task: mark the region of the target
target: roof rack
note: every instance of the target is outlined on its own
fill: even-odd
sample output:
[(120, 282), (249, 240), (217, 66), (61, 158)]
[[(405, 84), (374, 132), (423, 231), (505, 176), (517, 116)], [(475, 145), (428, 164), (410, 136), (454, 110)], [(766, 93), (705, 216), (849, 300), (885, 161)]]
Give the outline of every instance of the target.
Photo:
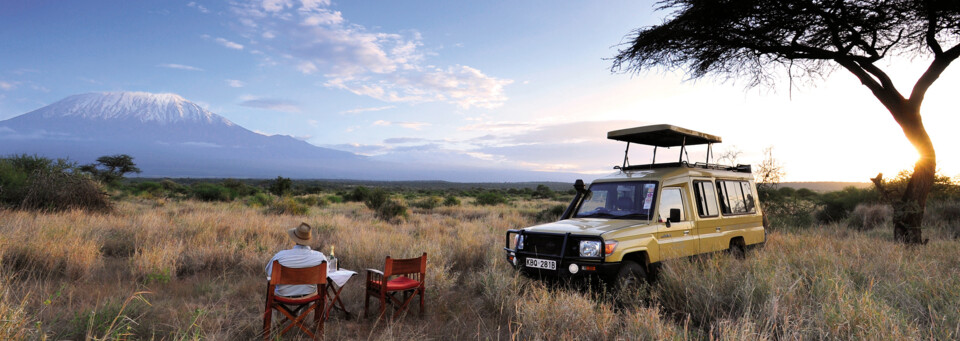
[[(687, 165), (689, 168), (689, 163), (682, 160), (685, 154), (689, 162), (689, 155), (686, 152), (686, 146), (707, 144), (706, 163), (695, 163), (694, 167), (701, 168), (734, 170), (741, 169), (746, 166), (746, 171), (750, 172), (750, 165), (725, 166), (709, 163), (712, 155), (712, 143), (722, 143), (721, 137), (667, 124), (658, 124), (618, 130), (608, 132), (608, 139), (627, 142), (623, 164), (614, 168), (623, 170), (636, 169), (643, 167), (654, 168), (656, 157), (657, 147), (670, 147), (681, 146), (679, 161), (675, 164), (662, 164), (667, 167), (672, 166)], [(631, 143), (654, 146), (653, 159), (649, 165), (635, 166), (629, 165), (628, 151)]]

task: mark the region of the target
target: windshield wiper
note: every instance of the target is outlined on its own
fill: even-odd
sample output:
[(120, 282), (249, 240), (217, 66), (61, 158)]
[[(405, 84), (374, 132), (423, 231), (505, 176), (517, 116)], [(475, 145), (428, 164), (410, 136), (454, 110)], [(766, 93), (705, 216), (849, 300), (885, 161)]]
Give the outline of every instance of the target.
[(625, 215), (619, 216), (616, 217), (623, 219), (628, 219), (645, 220), (649, 219), (647, 214), (637, 213), (631, 213)]

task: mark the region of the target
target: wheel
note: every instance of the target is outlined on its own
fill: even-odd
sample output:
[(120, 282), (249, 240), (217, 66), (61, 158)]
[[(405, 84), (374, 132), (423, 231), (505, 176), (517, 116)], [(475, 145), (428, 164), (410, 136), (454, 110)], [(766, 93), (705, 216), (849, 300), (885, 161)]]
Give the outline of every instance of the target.
[(618, 287), (622, 289), (629, 289), (634, 290), (639, 288), (647, 279), (646, 269), (636, 262), (630, 260), (621, 262), (621, 267), (618, 273), (616, 281)]
[(731, 240), (730, 245), (728, 251), (734, 257), (738, 259), (744, 259), (746, 254), (745, 246), (743, 239), (738, 238)]

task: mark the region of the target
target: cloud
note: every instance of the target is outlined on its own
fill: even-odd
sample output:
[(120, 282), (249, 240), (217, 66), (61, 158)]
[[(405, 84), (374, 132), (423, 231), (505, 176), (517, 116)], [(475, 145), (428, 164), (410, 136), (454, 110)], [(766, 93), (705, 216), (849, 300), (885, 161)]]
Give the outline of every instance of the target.
[(195, 7), (199, 11), (202, 13), (209, 13), (209, 10), (203, 6), (195, 2), (191, 2), (186, 5), (189, 7)]
[(423, 37), (417, 31), (383, 32), (349, 22), (341, 12), (330, 9), (331, 1), (309, 0), (249, 0), (232, 4), (232, 12), (247, 36), (260, 36), (266, 39), (257, 44), (266, 54), (263, 58), (268, 63), (282, 62), (306, 75), (318, 75), (326, 80), (322, 83), (328, 88), (345, 90), (357, 95), (370, 97), (386, 102), (399, 103), (448, 102), (464, 109), (477, 108), (497, 108), (508, 100), (505, 87), (514, 81), (489, 75), (478, 69), (465, 65), (437, 66), (426, 64), (425, 59), (435, 53), (424, 49)]
[(227, 79), (226, 82), (228, 86), (235, 88), (241, 88), (245, 86), (245, 83), (239, 80)]
[(391, 105), (389, 106), (374, 107), (366, 108), (360, 108), (348, 110), (340, 112), (342, 114), (355, 114), (365, 112), (373, 112), (391, 109), (396, 108), (396, 106)]
[(204, 71), (203, 69), (196, 67), (187, 65), (179, 64), (160, 64), (156, 66), (166, 68), (183, 70), (194, 71)]
[(426, 139), (421, 138), (401, 137), (399, 138), (390, 138), (383, 140), (384, 145), (385, 144), (401, 144), (418, 143), (426, 141)]
[(253, 108), (289, 112), (300, 112), (301, 110), (298, 104), (294, 102), (280, 99), (268, 99), (255, 98), (251, 99), (247, 99), (240, 103), (239, 105)]
[(224, 38), (219, 37), (215, 39), (216, 42), (228, 48), (237, 50), (241, 50), (245, 47), (242, 44), (236, 43), (228, 40)]
[(0, 81), (0, 90), (4, 90), (6, 91), (13, 90), (16, 86), (17, 83), (15, 82)]
[(429, 123), (421, 122), (395, 122), (382, 120), (378, 120), (373, 123), (374, 126), (397, 126), (410, 129), (419, 130), (423, 127), (431, 125)]

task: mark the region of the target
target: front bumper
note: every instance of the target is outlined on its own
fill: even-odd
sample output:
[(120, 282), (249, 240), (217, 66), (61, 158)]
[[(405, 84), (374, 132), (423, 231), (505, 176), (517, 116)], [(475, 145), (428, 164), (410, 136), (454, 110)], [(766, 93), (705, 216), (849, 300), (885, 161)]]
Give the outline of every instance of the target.
[[(614, 276), (619, 272), (620, 262), (607, 262), (603, 256), (593, 257), (580, 257), (579, 252), (579, 241), (586, 240), (598, 240), (603, 246), (604, 240), (599, 236), (584, 236), (567, 234), (536, 233), (519, 230), (508, 230), (506, 234), (506, 245), (504, 249), (508, 263), (523, 274), (528, 276), (540, 278), (544, 277), (567, 278), (598, 276), (604, 278)], [(522, 236), (528, 241), (540, 237), (552, 239), (558, 241), (559, 247), (542, 251), (529, 245), (524, 249), (519, 249), (514, 245), (511, 249), (512, 236)], [(556, 270), (545, 269), (527, 266), (527, 258), (533, 258), (556, 262)]]

